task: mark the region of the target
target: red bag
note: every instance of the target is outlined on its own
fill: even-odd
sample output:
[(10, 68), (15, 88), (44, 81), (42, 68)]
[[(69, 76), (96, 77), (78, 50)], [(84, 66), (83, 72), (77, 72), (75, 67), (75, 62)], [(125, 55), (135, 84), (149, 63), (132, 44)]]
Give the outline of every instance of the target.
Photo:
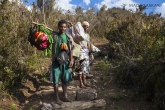
[(49, 42), (48, 37), (45, 33), (41, 32), (36, 32), (35, 35), (35, 41), (37, 45), (35, 45), (38, 50), (44, 50), (49, 47), (50, 43)]

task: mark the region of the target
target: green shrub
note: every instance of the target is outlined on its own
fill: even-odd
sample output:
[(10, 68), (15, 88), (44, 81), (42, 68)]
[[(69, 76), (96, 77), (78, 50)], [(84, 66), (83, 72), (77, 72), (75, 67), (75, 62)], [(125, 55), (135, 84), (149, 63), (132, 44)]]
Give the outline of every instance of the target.
[(96, 70), (106, 70), (110, 68), (110, 65), (108, 64), (110, 64), (108, 60), (104, 59), (102, 60), (96, 64)]
[(118, 93), (116, 93), (113, 97), (112, 95), (112, 99), (117, 101), (123, 98), (123, 94), (120, 92)]
[[(165, 82), (163, 79), (165, 76), (165, 69), (163, 68), (165, 65), (165, 30), (164, 32), (165, 27), (165, 23), (163, 18), (162, 18), (157, 14), (146, 15), (140, 12), (137, 12), (133, 14), (124, 16), (127, 18), (123, 18), (121, 19), (118, 15), (116, 18), (114, 22), (113, 23), (109, 23), (110, 25), (109, 29), (110, 28), (109, 32), (106, 33), (106, 38), (109, 40), (110, 44), (110, 57), (113, 61), (114, 58), (116, 62), (121, 62), (117, 68), (114, 68), (115, 72), (115, 76), (116, 82), (118, 82), (121, 84), (129, 85), (136, 93), (141, 93), (145, 94), (145, 98), (151, 101), (155, 104), (155, 107), (159, 107), (156, 109), (163, 109), (164, 92), (165, 90), (164, 86)], [(153, 22), (154, 19), (158, 19), (154, 21)]]
[(11, 110), (17, 110), (17, 108), (16, 104), (12, 103), (11, 102), (10, 109)]

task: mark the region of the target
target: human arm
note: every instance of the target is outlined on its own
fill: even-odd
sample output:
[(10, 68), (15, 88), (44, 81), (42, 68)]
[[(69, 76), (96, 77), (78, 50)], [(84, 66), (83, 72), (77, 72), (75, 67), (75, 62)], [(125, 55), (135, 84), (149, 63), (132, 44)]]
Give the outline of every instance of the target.
[(71, 68), (73, 65), (73, 50), (71, 50), (69, 56), (69, 67)]
[(73, 65), (73, 51), (75, 47), (73, 39), (70, 35), (67, 35), (69, 39), (69, 48), (70, 46), (69, 50), (70, 48), (69, 61), (69, 67), (71, 68)]

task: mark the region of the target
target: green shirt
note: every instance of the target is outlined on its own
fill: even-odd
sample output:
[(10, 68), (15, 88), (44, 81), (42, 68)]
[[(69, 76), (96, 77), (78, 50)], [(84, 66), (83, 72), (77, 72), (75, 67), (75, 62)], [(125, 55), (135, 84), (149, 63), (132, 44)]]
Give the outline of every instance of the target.
[(56, 55), (57, 57), (60, 52), (61, 52), (60, 47), (60, 46), (63, 42), (67, 44), (68, 43), (66, 34), (64, 33), (62, 34), (60, 34), (56, 39)]

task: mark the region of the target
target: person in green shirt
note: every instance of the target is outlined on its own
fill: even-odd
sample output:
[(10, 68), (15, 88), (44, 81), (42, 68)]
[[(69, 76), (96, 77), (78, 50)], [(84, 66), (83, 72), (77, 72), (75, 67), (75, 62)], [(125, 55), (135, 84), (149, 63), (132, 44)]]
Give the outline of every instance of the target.
[[(61, 80), (62, 83), (63, 95), (64, 96), (63, 99), (64, 102), (71, 102), (71, 101), (67, 96), (67, 83), (71, 82), (72, 80), (71, 68), (73, 64), (73, 52), (74, 46), (73, 44), (74, 42), (71, 36), (70, 36), (65, 33), (67, 26), (67, 22), (65, 20), (61, 20), (60, 22), (59, 20), (58, 27), (59, 31), (57, 32), (53, 32), (53, 36), (54, 42), (52, 45), (52, 67), (53, 81), (54, 87), (55, 99), (56, 103), (61, 105), (62, 103), (62, 102), (59, 97), (58, 93), (58, 89), (59, 81)], [(69, 61), (67, 61), (62, 65), (57, 61), (57, 57), (60, 53), (62, 51), (61, 48), (62, 43), (66, 44), (65, 48), (67, 47), (68, 50), (66, 51), (69, 56)]]

